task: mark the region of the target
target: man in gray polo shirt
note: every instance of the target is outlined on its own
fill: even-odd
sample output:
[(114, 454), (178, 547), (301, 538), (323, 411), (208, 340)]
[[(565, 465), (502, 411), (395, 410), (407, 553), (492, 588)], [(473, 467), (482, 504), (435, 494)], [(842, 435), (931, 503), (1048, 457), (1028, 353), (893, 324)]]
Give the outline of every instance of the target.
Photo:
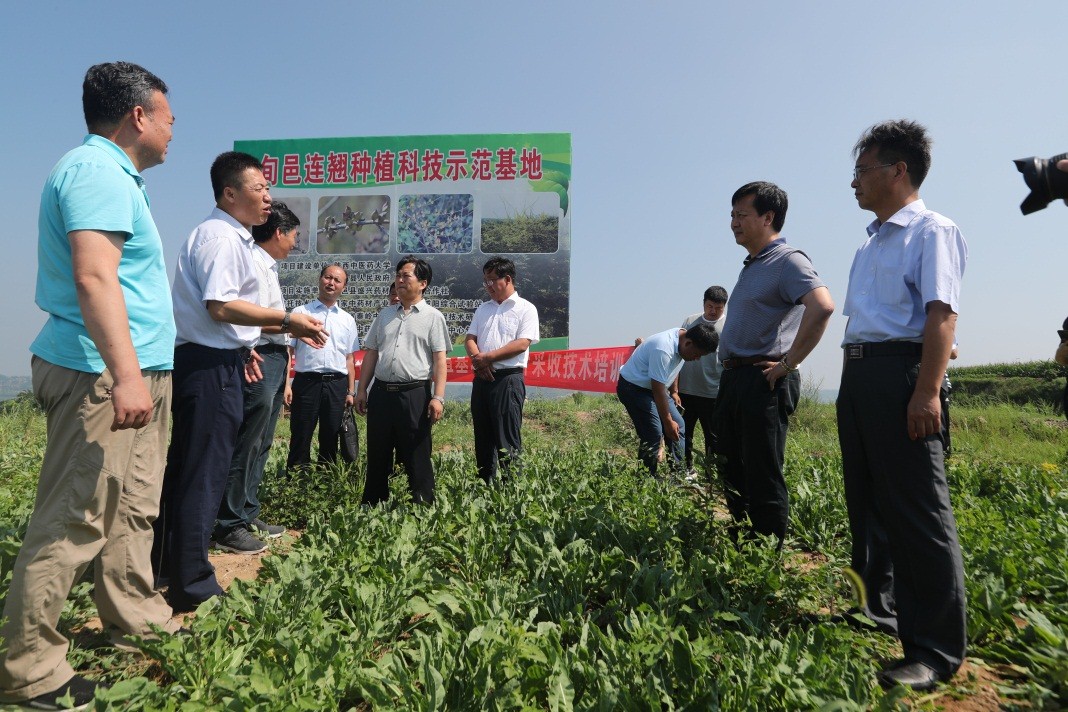
[[(451, 345), (447, 324), (441, 312), (426, 303), (422, 295), (432, 279), (432, 269), (424, 260), (408, 255), (398, 262), (395, 281), (400, 304), (385, 307), (376, 318), (364, 342), (366, 351), (354, 403), (358, 412), (367, 416), (367, 471), (363, 504), (376, 504), (389, 499), (388, 478), (395, 459), (405, 466), (414, 502), (433, 503), (435, 486), (431, 458), (432, 444), (431, 427), (442, 418), (446, 380), (446, 354)], [(368, 386), (373, 377), (375, 384), (368, 395)]]
[(753, 182), (740, 187), (732, 197), (731, 228), (737, 242), (749, 252), (728, 303), (728, 313), (719, 344), (719, 357), (724, 367), (714, 419), (728, 506), (736, 524), (748, 520), (752, 532), (776, 535), (781, 548), (787, 528), (789, 505), (783, 473), (783, 461), (788, 418), (796, 406), (800, 391), (799, 365), (818, 343), (835, 308), (829, 292), (804, 253), (787, 245), (781, 234), (788, 204), (785, 191), (768, 182)]

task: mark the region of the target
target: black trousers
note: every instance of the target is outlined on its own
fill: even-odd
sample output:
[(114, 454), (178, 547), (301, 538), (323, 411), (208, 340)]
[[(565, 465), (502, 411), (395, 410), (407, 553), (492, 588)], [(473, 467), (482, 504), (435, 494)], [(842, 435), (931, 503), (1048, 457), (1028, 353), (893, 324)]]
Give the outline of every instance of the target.
[(706, 461), (715, 450), (715, 433), (713, 419), (717, 399), (681, 393), (680, 398), (684, 411), (683, 416), (685, 427), (685, 462), (688, 469), (693, 466), (693, 440), (696, 426), (699, 422), (704, 433)]
[(784, 451), (789, 417), (795, 409), (800, 393), (800, 375), (795, 372), (781, 378), (770, 389), (760, 367), (753, 365), (723, 370), (714, 421), (728, 508), (736, 522), (749, 521), (753, 531), (762, 534), (774, 534), (781, 542), (785, 537), (789, 516), (789, 499), (783, 474)]
[(435, 480), (431, 460), (432, 444), (431, 423), (427, 411), (431, 393), (431, 381), (410, 390), (396, 391), (388, 390), (388, 384), (375, 382), (370, 390), (367, 407), (367, 471), (365, 488), (362, 503), (375, 504), (389, 500), (389, 477), (394, 465), (394, 452), (406, 471), (413, 500), (418, 503), (430, 503), (434, 501)]
[(309, 466), (311, 462), (311, 442), (317, 424), (319, 449), (317, 461), (321, 464), (333, 463), (338, 455), (338, 447), (347, 389), (347, 374), (326, 374), (298, 372), (293, 378), (290, 428), (291, 432), (290, 448), (287, 460), (287, 469), (295, 469)]
[(470, 404), (473, 424), (475, 452), (479, 475), (485, 482), (490, 483), (496, 479), (499, 465), (503, 478), (520, 472), (519, 456), (521, 452), (521, 426), (526, 393), (522, 369), (495, 375), (495, 380), (487, 381), (477, 377), (473, 380)]
[(922, 440), (910, 440), (907, 433), (907, 406), (914, 389), (919, 367), (919, 356), (882, 356), (846, 361), (837, 404), (837, 415), (852, 543), (852, 567), (863, 577), (868, 593), (867, 616), (898, 631), (906, 660), (923, 662), (944, 675), (954, 673), (964, 659), (966, 644), (966, 605), (961, 554), (944, 468), (944, 447), (948, 427), (945, 383), (942, 390), (943, 431)]
[(238, 432), (243, 416), (243, 361), (240, 351), (217, 349), (194, 344), (176, 346), (173, 376), (172, 432), (165, 471), (159, 516), (154, 524), (153, 567), (158, 586), (168, 585), (170, 603), (177, 611), (190, 610), (200, 603), (222, 592), (208, 558), (209, 543), (223, 496)]

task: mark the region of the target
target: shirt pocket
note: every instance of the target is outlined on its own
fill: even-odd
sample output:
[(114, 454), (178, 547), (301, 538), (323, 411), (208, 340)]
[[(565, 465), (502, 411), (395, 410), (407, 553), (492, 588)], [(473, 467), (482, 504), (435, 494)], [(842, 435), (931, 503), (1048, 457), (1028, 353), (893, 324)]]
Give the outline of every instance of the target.
[(506, 343), (515, 339), (519, 330), (520, 320), (518, 314), (511, 312), (506, 312), (498, 317), (496, 328), (499, 336)]

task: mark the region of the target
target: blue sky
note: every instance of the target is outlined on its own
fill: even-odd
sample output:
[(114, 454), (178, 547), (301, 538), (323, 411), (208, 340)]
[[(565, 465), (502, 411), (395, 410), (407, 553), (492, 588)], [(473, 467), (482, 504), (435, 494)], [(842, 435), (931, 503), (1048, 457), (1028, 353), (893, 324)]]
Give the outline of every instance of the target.
[[(958, 331), (963, 364), (1051, 358), (1068, 305), (1068, 208), (1059, 202), (1025, 219), (1017, 208), (1026, 191), (1011, 159), (1068, 151), (1067, 101), (1058, 72), (1067, 54), (1049, 32), (1068, 21), (1068, 4), (1053, 0), (1026, 3), (690, 2), (470, 2), (160, 3), (8, 3), (0, 33), (0, 155), (6, 253), (0, 264), (2, 292), (0, 374), (28, 375), (29, 345), (45, 318), (33, 303), (37, 211), (41, 186), (54, 162), (84, 137), (79, 85), (88, 65), (119, 59), (141, 63), (167, 81), (177, 123), (167, 162), (144, 174), (171, 269), (181, 241), (212, 206), (207, 167), (237, 139), (452, 133), (572, 132), (573, 136), (571, 346), (618, 345), (673, 326), (700, 307), (701, 292), (712, 283), (733, 289), (744, 255), (729, 232), (729, 197), (739, 185), (758, 178), (779, 183), (791, 197), (784, 235), (809, 254), (840, 308), (853, 255), (872, 216), (858, 209), (850, 189), (851, 147), (865, 127), (886, 118), (909, 117), (927, 124), (935, 140), (933, 168), (920, 193), (929, 206), (958, 222), (970, 246)], [(844, 318), (838, 313), (804, 370), (826, 388), (838, 387)]]

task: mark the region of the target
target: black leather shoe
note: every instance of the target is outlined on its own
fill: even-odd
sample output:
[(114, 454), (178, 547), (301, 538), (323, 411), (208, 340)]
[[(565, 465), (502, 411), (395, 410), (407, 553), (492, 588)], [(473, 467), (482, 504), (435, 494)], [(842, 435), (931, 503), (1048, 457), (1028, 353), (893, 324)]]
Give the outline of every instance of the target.
[(933, 669), (922, 662), (903, 662), (898, 665), (884, 670), (878, 673), (878, 679), (885, 687), (892, 687), (896, 685), (902, 685), (917, 691), (926, 691), (934, 689), (944, 679)]

